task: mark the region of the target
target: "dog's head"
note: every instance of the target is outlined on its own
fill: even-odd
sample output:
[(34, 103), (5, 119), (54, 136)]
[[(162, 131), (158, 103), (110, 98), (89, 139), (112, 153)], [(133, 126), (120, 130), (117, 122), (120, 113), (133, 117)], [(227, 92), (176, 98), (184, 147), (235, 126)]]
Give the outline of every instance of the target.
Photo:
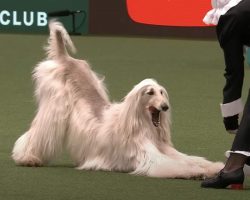
[(161, 117), (168, 112), (169, 112), (169, 107), (170, 107), (168, 94), (164, 87), (158, 84), (155, 80), (151, 79), (145, 79), (135, 86), (131, 92), (130, 93), (131, 96), (136, 96), (137, 98), (138, 106), (145, 110), (152, 122), (155, 127), (159, 127), (161, 123)]

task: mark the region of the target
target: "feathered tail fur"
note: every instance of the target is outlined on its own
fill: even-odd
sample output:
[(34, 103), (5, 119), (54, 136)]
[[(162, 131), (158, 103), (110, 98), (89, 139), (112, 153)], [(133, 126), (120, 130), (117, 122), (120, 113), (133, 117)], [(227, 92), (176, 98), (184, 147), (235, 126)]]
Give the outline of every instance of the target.
[(47, 53), (48, 59), (57, 59), (66, 55), (68, 55), (67, 48), (73, 53), (77, 52), (76, 51), (76, 49), (69, 35), (61, 23), (57, 21), (53, 20), (51, 20), (49, 24), (50, 36), (48, 40), (48, 44), (45, 48), (45, 49)]

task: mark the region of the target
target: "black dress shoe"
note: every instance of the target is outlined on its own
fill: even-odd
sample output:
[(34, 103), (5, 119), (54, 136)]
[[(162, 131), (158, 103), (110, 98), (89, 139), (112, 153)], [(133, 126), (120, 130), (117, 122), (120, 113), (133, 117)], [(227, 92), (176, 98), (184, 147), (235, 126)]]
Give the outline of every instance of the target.
[(237, 189), (238, 189), (242, 188), (244, 180), (244, 175), (243, 168), (240, 168), (232, 172), (226, 173), (225, 173), (222, 171), (220, 171), (220, 172), (216, 177), (204, 180), (201, 184), (201, 187), (208, 188), (215, 188), (220, 189), (228, 187), (228, 186), (237, 185)]

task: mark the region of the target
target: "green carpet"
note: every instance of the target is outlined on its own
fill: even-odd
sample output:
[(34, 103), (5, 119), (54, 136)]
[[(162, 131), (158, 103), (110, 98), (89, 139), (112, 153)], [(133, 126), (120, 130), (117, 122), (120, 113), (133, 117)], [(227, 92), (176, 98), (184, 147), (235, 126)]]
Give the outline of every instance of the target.
[[(222, 96), (221, 90), (224, 84), (223, 72), (224, 68), (222, 52), (216, 41), (204, 41), (146, 38), (99, 37), (82, 36), (72, 38), (78, 50), (76, 57), (87, 59), (92, 65), (94, 70), (106, 76), (106, 82), (112, 101), (118, 101), (136, 84), (144, 78), (154, 78), (167, 88), (172, 106), (172, 139), (177, 149), (185, 153), (203, 156), (211, 160), (225, 160), (223, 153), (230, 148), (233, 137), (226, 133), (223, 126), (219, 106)], [(35, 168), (17, 167), (10, 157), (12, 148), (16, 139), (28, 129), (30, 123), (33, 118), (36, 107), (33, 96), (33, 87), (31, 79), (31, 72), (35, 64), (44, 58), (42, 47), (46, 42), (48, 36), (34, 35), (14, 35), (0, 34), (1, 45), (0, 50), (0, 145), (0, 200), (59, 200), (94, 199), (98, 200), (127, 199), (147, 200), (152, 199), (173, 199), (177, 200), (192, 199), (238, 199), (248, 199), (250, 192), (250, 182), (248, 177), (245, 182), (247, 189), (243, 191), (215, 190), (200, 188), (200, 181), (190, 180), (176, 180), (139, 177), (121, 173), (79, 171), (74, 169), (68, 156), (64, 155), (52, 163), (50, 167)], [(250, 78), (249, 70), (247, 68), (243, 95), (243, 99), (246, 99)]]

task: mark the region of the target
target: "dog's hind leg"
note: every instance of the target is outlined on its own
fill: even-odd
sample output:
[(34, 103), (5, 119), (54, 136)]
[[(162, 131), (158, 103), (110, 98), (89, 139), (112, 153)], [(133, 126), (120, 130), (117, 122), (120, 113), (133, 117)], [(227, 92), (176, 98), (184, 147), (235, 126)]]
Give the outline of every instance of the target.
[(28, 131), (20, 137), (18, 139), (15, 143), (12, 153), (12, 157), (16, 163), (16, 164), (20, 165), (31, 166), (41, 166), (42, 164), (42, 160), (31, 151), (29, 144), (30, 136), (30, 132)]
[(56, 97), (49, 102), (40, 103), (39, 108), (37, 114), (32, 123), (30, 129), (17, 140), (13, 148), (12, 157), (18, 165), (31, 166), (40, 166), (45, 164), (57, 155), (62, 149), (64, 141), (66, 129), (67, 129), (67, 119), (68, 115), (65, 103), (66, 99), (61, 97), (57, 98)]

